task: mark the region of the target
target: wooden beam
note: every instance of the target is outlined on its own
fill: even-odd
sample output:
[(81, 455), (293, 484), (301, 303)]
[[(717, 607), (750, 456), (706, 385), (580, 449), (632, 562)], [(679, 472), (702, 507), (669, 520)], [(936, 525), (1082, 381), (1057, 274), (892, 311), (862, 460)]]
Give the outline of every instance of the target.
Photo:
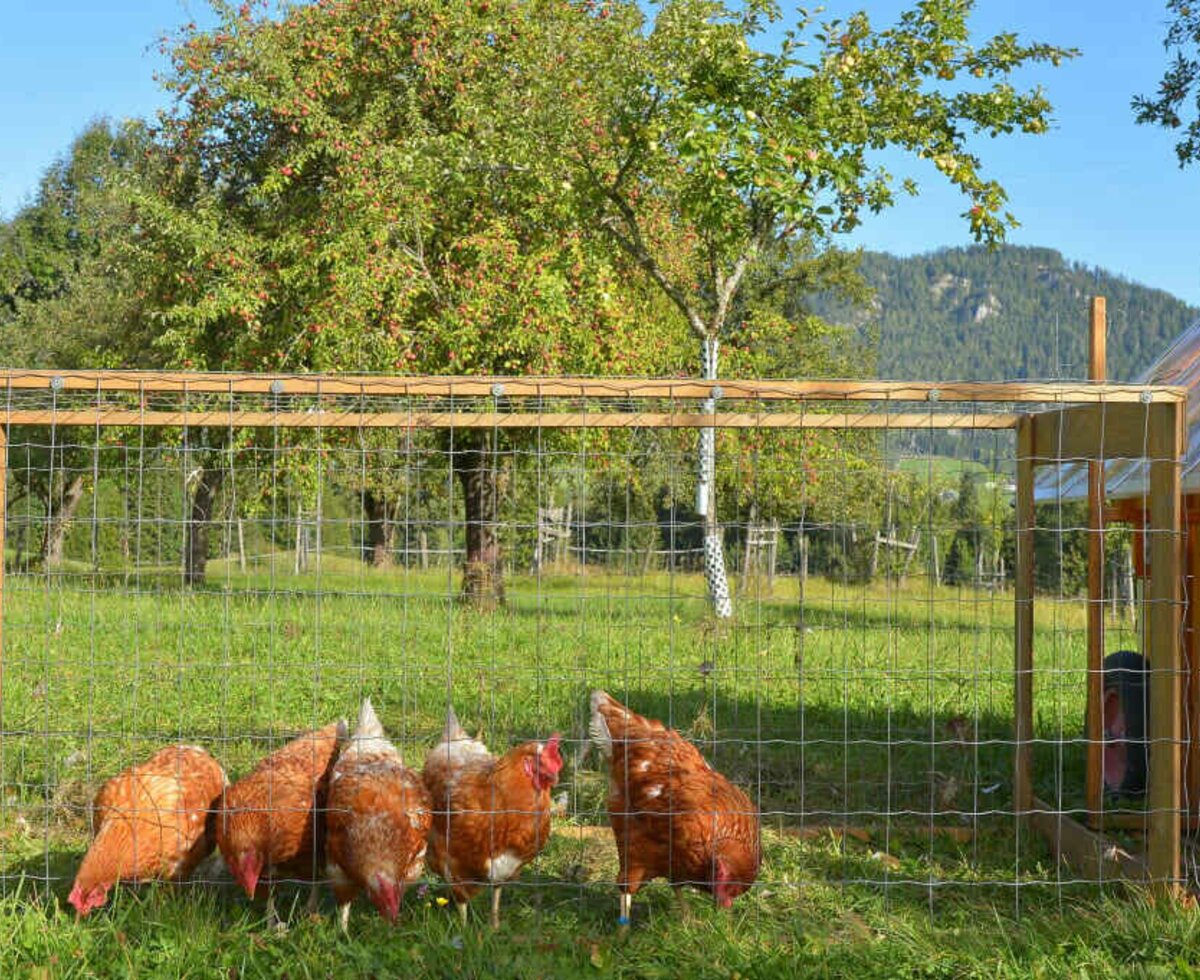
[[(1109, 830), (1135, 831), (1144, 833), (1148, 831), (1148, 813), (1144, 811), (1135, 811), (1121, 810), (1121, 811), (1101, 813), (1097, 818), (1088, 820), (1088, 826), (1101, 832)], [(1181, 825), (1184, 831), (1194, 831), (1200, 829), (1200, 821), (1195, 814), (1185, 814), (1181, 817)]]
[(3, 688), (4, 660), (3, 633), (5, 606), (4, 602), (5, 552), (7, 525), (7, 479), (8, 457), (6, 433), (0, 429), (0, 706), (4, 705)]
[(872, 380), (834, 381), (666, 379), (472, 376), (268, 375), (137, 371), (0, 370), (0, 387), (16, 390), (50, 390), (53, 384), (61, 391), (90, 392), (119, 391), (143, 393), (329, 395), (369, 397), (441, 397), (490, 398), (496, 385), (503, 385), (503, 397), (706, 399), (719, 387), (722, 400), (892, 401), (1082, 403), (1137, 403), (1148, 392), (1154, 402), (1186, 401), (1186, 390), (1180, 387), (1072, 382), (960, 382), (946, 383)]
[(274, 412), (217, 410), (191, 411), (148, 411), (100, 407), (79, 409), (47, 410), (0, 409), (0, 426), (172, 427), (343, 429), (435, 429), (646, 428), (819, 429), (974, 429), (1001, 430), (1014, 428), (1019, 417), (1012, 414), (914, 413), (859, 412), (855, 413), (787, 412), (705, 414), (658, 412), (513, 412), (340, 412), (327, 410)]
[(1148, 405), (1119, 403), (1100, 405), (1085, 405), (1037, 413), (1036, 417), (1034, 444), (1035, 466), (1082, 460), (1101, 465), (1098, 461), (1116, 458), (1140, 459), (1148, 455)]
[(1149, 708), (1150, 746), (1148, 799), (1149, 817), (1148, 854), (1151, 877), (1157, 894), (1175, 894), (1180, 880), (1181, 788), (1181, 692), (1183, 687), (1180, 627), (1181, 464), (1184, 445), (1184, 411), (1176, 405), (1156, 405), (1151, 408), (1149, 442), (1150, 472), (1150, 560), (1147, 609), (1147, 649), (1151, 663)]
[(1074, 869), (1082, 879), (1092, 882), (1117, 879), (1144, 882), (1150, 877), (1150, 871), (1144, 858), (1127, 852), (1103, 836), (1089, 829), (1069, 815), (1056, 811), (1043, 801), (1034, 798), (1029, 821), (1034, 830), (1047, 840), (1056, 859), (1064, 861)]
[(1034, 418), (1027, 417), (1022, 419), (1017, 428), (1016, 493), (1016, 549), (1014, 574), (1015, 644), (1014, 808), (1018, 819), (1029, 812), (1033, 802), (1032, 762), (1033, 706), (1034, 557), (1033, 552), (1034, 527), (1033, 454)]
[(1200, 746), (1196, 743), (1200, 735), (1196, 729), (1200, 721), (1200, 528), (1189, 522), (1184, 529), (1186, 572), (1184, 651), (1185, 689), (1184, 730), (1192, 736), (1185, 741), (1184, 749), (1185, 759), (1184, 766), (1186, 791), (1185, 802), (1187, 810), (1183, 817), (1190, 829), (1198, 816), (1197, 804), (1200, 799)]
[[(1087, 627), (1087, 695), (1085, 721), (1087, 742), (1086, 777), (1086, 797), (1088, 810), (1097, 814), (1103, 807), (1103, 727), (1102, 716), (1104, 640), (1104, 542), (1105, 464), (1100, 453), (1088, 462), (1088, 602)], [(1089, 339), (1089, 381), (1100, 382), (1106, 381), (1106, 302), (1104, 297), (1094, 296), (1091, 301)]]

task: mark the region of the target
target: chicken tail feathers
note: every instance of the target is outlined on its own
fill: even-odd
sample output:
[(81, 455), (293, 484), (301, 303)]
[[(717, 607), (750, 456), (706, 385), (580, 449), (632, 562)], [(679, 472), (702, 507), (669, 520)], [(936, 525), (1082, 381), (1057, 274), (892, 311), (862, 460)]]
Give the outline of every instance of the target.
[(442, 742), (448, 742), (460, 740), (469, 738), (466, 732), (461, 726), (454, 710), (453, 706), (448, 704), (447, 709), (447, 716), (442, 738)]
[(605, 759), (611, 759), (612, 753), (612, 735), (602, 708), (617, 704), (607, 693), (601, 690), (597, 690), (592, 693), (590, 701), (591, 707), (591, 713), (589, 723), (589, 736), (591, 743), (595, 746)]
[(394, 745), (388, 740), (381, 723), (369, 699), (363, 699), (351, 744), (360, 753), (379, 753), (399, 755)]
[(382, 725), (369, 698), (364, 698), (359, 712), (354, 735), (355, 739), (372, 738), (385, 738)]

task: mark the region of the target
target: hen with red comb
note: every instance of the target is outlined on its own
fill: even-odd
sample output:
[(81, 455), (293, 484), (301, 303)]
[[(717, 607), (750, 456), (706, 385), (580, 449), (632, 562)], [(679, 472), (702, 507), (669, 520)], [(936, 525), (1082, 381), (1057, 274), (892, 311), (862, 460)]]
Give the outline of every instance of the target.
[(538, 855), (549, 839), (551, 823), (551, 789), (556, 785), (563, 764), (558, 733), (546, 741), (524, 742), (498, 758), (480, 741), (467, 736), (451, 708), (440, 743), (427, 755), (423, 776), (432, 800), (433, 824), (430, 834), (428, 864), (449, 883), (462, 920), (466, 921), (467, 903), (484, 885), (492, 887), (491, 925), (498, 929), (501, 887), (518, 876), (524, 866)]

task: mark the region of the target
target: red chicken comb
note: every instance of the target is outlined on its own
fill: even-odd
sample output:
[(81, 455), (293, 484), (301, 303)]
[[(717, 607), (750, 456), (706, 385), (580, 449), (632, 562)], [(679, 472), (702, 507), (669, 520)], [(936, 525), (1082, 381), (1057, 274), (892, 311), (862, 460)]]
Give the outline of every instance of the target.
[(562, 736), (556, 732), (549, 739), (542, 752), (542, 764), (550, 773), (556, 773), (563, 767), (563, 761), (559, 746)]

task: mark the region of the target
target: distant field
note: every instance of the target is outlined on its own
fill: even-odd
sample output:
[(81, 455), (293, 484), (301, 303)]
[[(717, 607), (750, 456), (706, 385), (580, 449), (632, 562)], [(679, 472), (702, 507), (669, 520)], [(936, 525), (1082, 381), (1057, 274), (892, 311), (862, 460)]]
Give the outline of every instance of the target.
[[(456, 602), (457, 576), (447, 570), (374, 572), (352, 562), (326, 559), (319, 571), (293, 577), (289, 555), (278, 562), (244, 574), (213, 562), (208, 590), (183, 593), (152, 573), (116, 581), (9, 576), (5, 590), (0, 829), (0, 928), (14, 940), (0, 947), (0, 976), (92, 975), (114, 972), (201, 976), (335, 975), (456, 970), (467, 975), (560, 976), (600, 970), (629, 975), (776, 975), (799, 963), (819, 974), (971, 976), (1022, 975), (1036, 964), (1048, 975), (1076, 975), (1081, 963), (1116, 974), (1132, 956), (1172, 962), (1172, 937), (1189, 941), (1194, 926), (1103, 898), (1095, 887), (1073, 887), (1039, 842), (1015, 834), (1011, 816), (1012, 596), (909, 584), (850, 588), (819, 580), (778, 579), (774, 595), (740, 595), (736, 623), (718, 626), (708, 617), (699, 576), (659, 574), (642, 578), (574, 573), (512, 580), (507, 610), (481, 617)], [(121, 893), (109, 909), (79, 925), (59, 907), (86, 841), (85, 806), (98, 782), (169, 739), (206, 744), (235, 778), (287, 735), (352, 713), (367, 694), (411, 763), (419, 764), (441, 727), (448, 694), (464, 723), (497, 747), (560, 730), (569, 746), (558, 829), (546, 854), (506, 896), (505, 929), (485, 936), (482, 914), (461, 944), (436, 888), (407, 904), (400, 927), (389, 934), (366, 905), (358, 913), (349, 943), (336, 937), (328, 896), (321, 921), (298, 920), (285, 938), (265, 935), (260, 913), (227, 886), (202, 883)], [(687, 732), (760, 802), (768, 834), (762, 883), (729, 918), (695, 897), (696, 919), (682, 924), (664, 886), (645, 892), (630, 939), (615, 938), (615, 853), (603, 824), (604, 779), (583, 751), (587, 692), (597, 685)], [(1039, 793), (1072, 807), (1082, 800), (1083, 610), (1078, 604), (1044, 601), (1037, 610)], [(1154, 915), (1162, 918), (1163, 940), (1137, 954), (1130, 945)]]

